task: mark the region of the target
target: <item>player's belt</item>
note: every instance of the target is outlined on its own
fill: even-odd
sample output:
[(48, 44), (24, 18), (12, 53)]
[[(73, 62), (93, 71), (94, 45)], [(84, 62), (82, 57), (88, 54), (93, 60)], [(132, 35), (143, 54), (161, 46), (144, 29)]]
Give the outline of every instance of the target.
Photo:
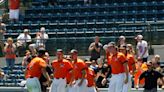
[(87, 87), (93, 87), (89, 85), (88, 85)]
[(35, 78), (32, 76), (30, 76), (30, 78)]
[(56, 79), (64, 79), (64, 77), (62, 78), (63, 77), (60, 78), (56, 77)]

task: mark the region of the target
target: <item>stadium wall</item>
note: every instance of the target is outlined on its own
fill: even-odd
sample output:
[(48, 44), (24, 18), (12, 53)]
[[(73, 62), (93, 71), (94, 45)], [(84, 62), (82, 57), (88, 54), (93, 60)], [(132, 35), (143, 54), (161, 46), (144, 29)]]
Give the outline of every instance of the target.
[[(28, 92), (26, 86), (25, 88), (23, 87), (0, 87), (0, 92)], [(133, 88), (132, 88), (131, 92), (143, 92), (143, 88), (141, 88), (137, 90)], [(108, 92), (108, 88), (99, 88), (100, 92)], [(164, 92), (164, 90), (160, 89), (158, 89), (158, 92)]]

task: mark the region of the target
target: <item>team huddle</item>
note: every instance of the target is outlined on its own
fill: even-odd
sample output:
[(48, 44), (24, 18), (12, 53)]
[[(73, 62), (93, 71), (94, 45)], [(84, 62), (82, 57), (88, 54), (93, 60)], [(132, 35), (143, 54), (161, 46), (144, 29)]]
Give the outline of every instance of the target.
[[(71, 54), (72, 59), (71, 63), (69, 59), (66, 59), (62, 56), (64, 55), (62, 49), (58, 49), (56, 54), (57, 56), (57, 60), (54, 60), (51, 65), (52, 65), (53, 73), (53, 79), (49, 92), (96, 92), (96, 90), (94, 80), (95, 74), (94, 76), (94, 71), (90, 68), (88, 67), (90, 63), (91, 62), (84, 62), (83, 60), (79, 59), (78, 58), (78, 51), (74, 49), (75, 50), (71, 50), (70, 54)], [(45, 54), (45, 50), (43, 49), (42, 49), (38, 51), (38, 57), (33, 58), (30, 62), (27, 67), (26, 76), (27, 81), (26, 84), (29, 91), (30, 92), (41, 92), (41, 88), (39, 80), (38, 80), (41, 76), (42, 73), (44, 76), (47, 80), (43, 85), (45, 85), (49, 86), (51, 81), (50, 78), (49, 74), (46, 71), (47, 64), (46, 63), (43, 58), (44, 58)]]
[[(69, 53), (69, 56), (65, 57), (64, 58), (64, 53), (62, 49), (57, 49), (56, 54), (57, 59), (53, 60), (50, 65), (47, 59), (47, 53), (45, 49), (41, 47), (38, 51), (38, 55), (32, 58), (28, 58), (27, 60), (28, 62), (25, 74), (25, 76), (27, 80), (26, 84), (29, 92), (46, 92), (47, 87), (50, 87), (49, 92), (99, 92), (99, 90), (97, 89), (95, 81), (96, 75), (93, 69), (90, 67), (93, 61), (97, 61), (95, 62), (98, 63), (96, 58), (93, 58), (91, 54), (91, 60), (82, 61), (84, 60), (78, 58), (78, 52), (76, 49), (72, 49)], [(134, 52), (131, 47), (133, 46), (130, 44), (126, 44), (123, 42), (118, 46), (113, 42), (111, 42), (103, 46), (104, 51), (105, 49), (106, 55), (106, 59), (108, 64), (111, 68), (111, 72), (112, 76), (109, 81), (110, 81), (109, 86), (108, 92), (129, 92), (131, 89), (131, 76), (135, 75), (136, 70), (136, 66), (135, 65), (136, 61), (135, 57)], [(136, 48), (141, 48), (140, 44), (141, 45), (144, 45), (143, 50), (138, 54), (137, 59), (146, 62), (148, 66), (151, 63), (149, 62), (147, 63), (147, 57), (149, 57), (145, 54), (147, 53), (147, 48), (146, 50), (147, 45), (146, 42), (142, 42), (142, 37), (143, 39), (142, 35), (138, 35), (136, 39), (140, 41), (137, 45), (140, 45)], [(102, 45), (99, 42), (99, 37), (96, 37), (94, 43), (93, 43), (89, 46), (89, 50), (93, 50), (99, 52)], [(120, 36), (120, 40), (121, 39), (125, 40), (124, 36)], [(44, 77), (44, 81), (40, 82), (40, 78), (41, 80), (43, 76)], [(98, 59), (99, 57), (98, 53), (93, 55), (94, 57), (96, 54)], [(161, 74), (159, 77), (163, 77)], [(102, 81), (106, 83), (106, 80)], [(50, 71), (51, 69), (52, 67), (52, 71)], [(148, 92), (150, 91), (146, 91), (144, 92)], [(153, 91), (151, 92), (155, 92), (157, 91)], [(53, 81), (50, 80), (53, 79)]]

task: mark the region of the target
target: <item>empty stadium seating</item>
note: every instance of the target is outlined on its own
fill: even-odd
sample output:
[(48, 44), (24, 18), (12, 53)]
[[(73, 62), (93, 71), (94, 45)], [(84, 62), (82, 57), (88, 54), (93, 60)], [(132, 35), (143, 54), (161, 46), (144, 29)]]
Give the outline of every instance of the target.
[[(17, 34), (16, 33), (20, 33), (25, 28), (32, 30), (29, 32), (33, 33), (37, 32), (40, 27), (43, 26), (47, 28), (47, 32), (51, 34), (59, 34), (59, 35), (63, 33), (70, 34), (83, 33), (84, 35), (81, 36), (86, 36), (87, 33), (99, 34), (104, 33), (103, 36), (107, 33), (111, 33), (116, 32), (121, 33), (122, 31), (126, 32), (122, 34), (124, 34), (127, 32), (132, 32), (131, 36), (136, 35), (135, 33), (139, 33), (143, 32), (143, 27), (145, 31), (146, 30), (148, 29), (145, 27), (147, 23), (154, 23), (164, 20), (164, 1), (162, 0), (153, 0), (155, 1), (147, 0), (140, 1), (126, 0), (102, 0), (102, 2), (101, 2), (97, 0), (93, 0), (93, 3), (89, 5), (90, 4), (84, 4), (83, 0), (58, 0), (58, 5), (54, 5), (46, 4), (44, 3), (48, 3), (48, 0), (35, 0), (32, 4), (25, 12), (24, 20), (20, 21), (17, 23), (10, 23), (6, 26), (8, 30), (6, 35), (12, 35), (9, 33), (15, 33), (14, 35), (19, 35)], [(138, 25), (134, 25), (137, 23), (140, 23), (140, 27), (138, 29)], [(121, 24), (125, 24), (123, 27), (119, 25)], [(117, 31), (112, 30), (114, 27)], [(131, 26), (126, 26), (131, 23)], [(154, 26), (153, 24), (151, 25)], [(87, 29), (85, 30), (82, 29)], [(73, 35), (76, 36), (78, 35)]]
[(21, 81), (25, 79), (24, 75), (25, 67), (21, 66), (21, 64), (16, 64), (12, 69), (8, 67), (3, 67), (2, 69), (5, 74), (4, 78), (2, 79), (0, 79), (0, 86), (11, 86), (9, 87), (14, 86), (20, 86), (19, 83), (20, 85)]

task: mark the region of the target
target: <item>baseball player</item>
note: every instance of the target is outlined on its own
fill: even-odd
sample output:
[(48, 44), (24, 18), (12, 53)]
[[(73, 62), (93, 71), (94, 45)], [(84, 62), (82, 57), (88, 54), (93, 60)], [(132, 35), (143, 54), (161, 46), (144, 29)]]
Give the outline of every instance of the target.
[(88, 61), (86, 62), (85, 62), (87, 66), (86, 73), (87, 71), (87, 78), (86, 76), (88, 83), (87, 88), (87, 92), (97, 92), (96, 89), (95, 78), (96, 76), (93, 69), (91, 68), (90, 67), (91, 63), (92, 62)]
[(123, 85), (128, 83), (128, 66), (127, 61), (125, 55), (119, 52), (118, 53), (118, 49), (114, 42), (110, 42), (108, 45), (109, 49), (111, 53), (111, 55), (109, 59), (108, 58), (108, 63), (111, 67), (112, 71), (112, 76), (110, 80), (109, 88), (108, 92), (122, 92), (123, 90)]
[(56, 54), (57, 56), (57, 60), (54, 60), (52, 63), (53, 72), (54, 76), (54, 79), (49, 92), (66, 92), (66, 77), (68, 73), (72, 71), (73, 67), (71, 63), (67, 60), (63, 58), (63, 53), (62, 49), (58, 49)]
[[(72, 86), (70, 84), (72, 80), (73, 82), (73, 80), (72, 76), (73, 78), (73, 72), (68, 72), (66, 76), (66, 84), (67, 82), (66, 87), (66, 92), (73, 92), (74, 90)], [(64, 58), (67, 59), (72, 65), (72, 61), (70, 56), (69, 55)]]
[(136, 68), (135, 67), (135, 60), (134, 56), (128, 53), (128, 49), (126, 45), (124, 46), (120, 46), (119, 51), (123, 53), (126, 57), (127, 62), (128, 60), (129, 74), (128, 79), (129, 77), (128, 82), (129, 83), (125, 84), (124, 83), (123, 90), (122, 92), (130, 92), (131, 88), (131, 82), (132, 84), (131, 77), (133, 75)]
[(73, 78), (75, 81), (74, 83), (72, 80), (70, 84), (73, 86), (74, 90), (74, 91), (71, 92), (87, 92), (87, 86), (86, 71), (86, 67), (87, 69), (86, 65), (83, 60), (79, 59), (78, 58), (78, 51), (74, 49), (70, 51), (71, 55), (73, 62), (72, 61), (73, 65)]
[(44, 84), (49, 84), (50, 82), (50, 78), (47, 72), (46, 71), (47, 64), (46, 63), (42, 58), (45, 56), (45, 51), (44, 49), (40, 49), (38, 52), (38, 56), (32, 59), (30, 63), (28, 64), (27, 69), (25, 75), (27, 80), (26, 84), (27, 86), (27, 90), (30, 92), (41, 92), (41, 88), (40, 84), (39, 79), (42, 73), (43, 75), (44, 73), (44, 76), (47, 80), (48, 81)]

